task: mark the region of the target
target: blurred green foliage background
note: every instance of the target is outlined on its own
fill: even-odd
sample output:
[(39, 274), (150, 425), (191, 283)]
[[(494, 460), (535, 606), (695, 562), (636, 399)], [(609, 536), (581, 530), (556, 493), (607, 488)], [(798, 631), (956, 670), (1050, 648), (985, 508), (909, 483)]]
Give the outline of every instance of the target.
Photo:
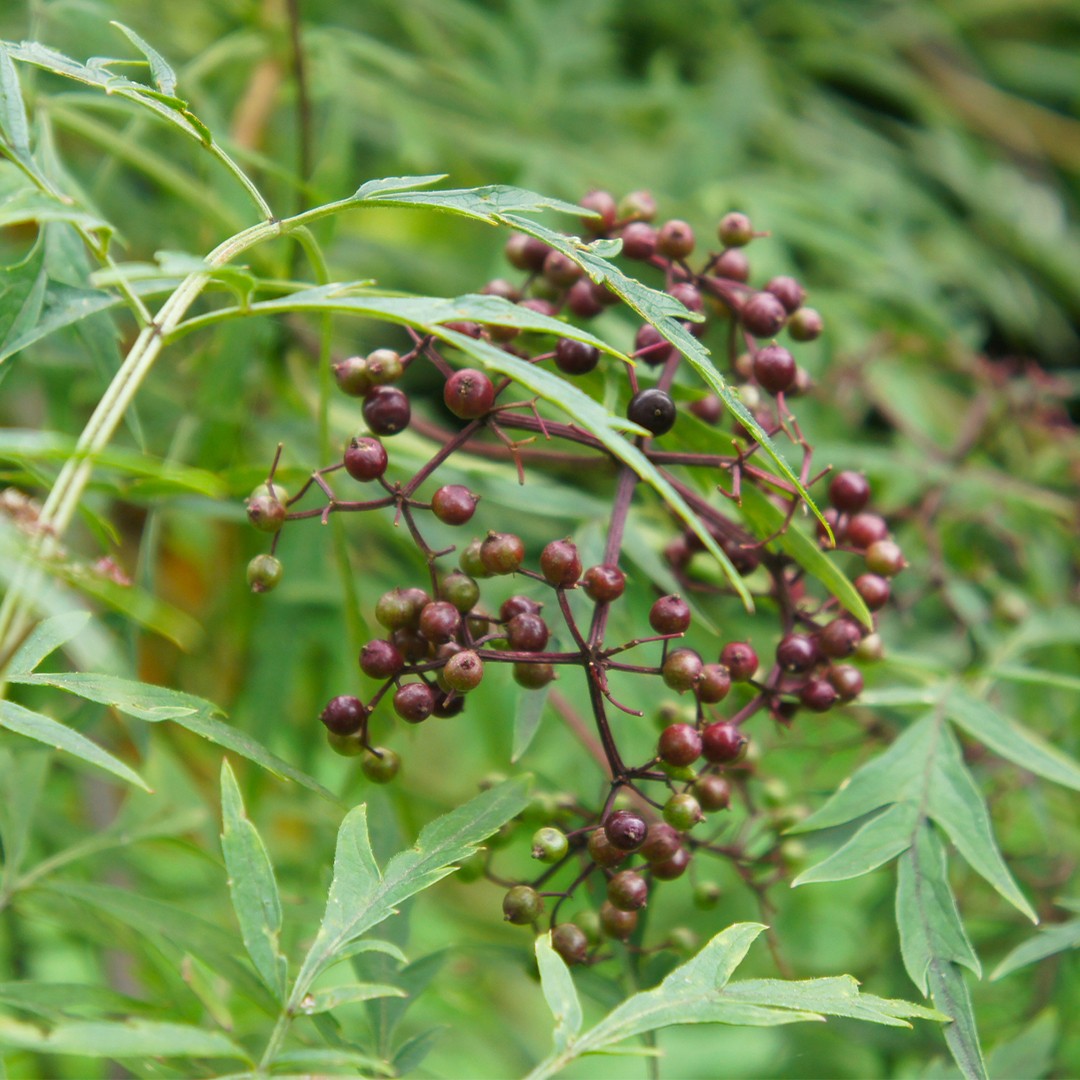
[[(80, 59), (127, 48), (107, 20), (129, 24), (171, 60), (192, 110), (234, 149), (280, 214), (349, 194), (370, 177), (445, 172), (454, 186), (506, 182), (575, 201), (592, 187), (652, 190), (664, 215), (686, 218), (706, 234), (727, 209), (742, 209), (773, 236), (752, 248), (753, 281), (795, 273), (828, 323), (825, 338), (802, 352), (818, 389), (798, 410), (822, 463), (865, 470), (913, 565), (883, 626), (889, 657), (867, 678), (870, 688), (949, 671), (981, 680), (1000, 707), (1075, 755), (1080, 743), (1075, 685), (995, 680), (995, 664), (1032, 640), (1034, 670), (1076, 675), (1078, 317), (1080, 313), (1080, 6), (1067, 0), (919, 0), (856, 3), (843, 0), (506, 0), (299, 0), (303, 62), (299, 72), (287, 4), (225, 0), (149, 5), (138, 0), (37, 0), (0, 11), (0, 36), (38, 39)], [(107, 553), (163, 604), (152, 634), (123, 612), (103, 616), (98, 664), (211, 698), (236, 724), (352, 802), (369, 799), (383, 850), (402, 845), (436, 812), (468, 796), (491, 770), (507, 770), (515, 692), (508, 681), (485, 683), (464, 725), (393, 732), (407, 764), (402, 784), (372, 793), (351, 763), (329, 755), (315, 721), (324, 700), (356, 686), (355, 652), (375, 597), (421, 570), (389, 521), (290, 530), (282, 546), (287, 581), (270, 597), (249, 596), (242, 567), (261, 548), (241, 505), (283, 441), (288, 486), (319, 464), (316, 357), (291, 326), (251, 320), (187, 339), (167, 354), (142, 392), (121, 443), (218, 476), (221, 491), (201, 498), (102, 469), (71, 547), (88, 561)], [(188, 964), (164, 917), (155, 932), (76, 887), (93, 882), (183, 907), (216, 923), (229, 919), (216, 837), (218, 750), (167, 727), (123, 729), (99, 708), (66, 717), (114, 746), (135, 742), (156, 794), (126, 794), (59, 761), (34, 799), (33, 853), (42, 860), (113, 820), (163, 823), (161, 837), (80, 859), (17, 895), (0, 924), (0, 947), (10, 976), (90, 981), (163, 1002), (188, 1022), (232, 1007), (209, 969)], [(65, 180), (117, 228), (124, 259), (149, 261), (157, 251), (204, 252), (254, 219), (236, 186), (191, 146), (128, 107), (37, 72), (25, 80), (38, 131)], [(409, 1018), (416, 1031), (446, 1023), (425, 1075), (518, 1075), (546, 1050), (550, 1031), (522, 933), (499, 923), (498, 888), (449, 882), (423, 897), (396, 928), (411, 957), (446, 949), (446, 962)], [(664, 1076), (952, 1076), (939, 1031), (856, 1030), (840, 1021), (818, 1028), (681, 1030), (663, 1035)], [(453, 297), (504, 273), (501, 232), (422, 212), (372, 211), (317, 226), (335, 280), (374, 279), (387, 288)], [(772, 921), (790, 969), (800, 976), (852, 972), (875, 994), (914, 998), (897, 954), (890, 869), (848, 883), (776, 891)], [(1070, 955), (972, 989), (994, 1076), (1062, 1076), (1080, 1073), (1080, 972)], [(1007, 858), (1043, 915), (1055, 920), (1080, 856), (1076, 799), (984, 754), (974, 756)], [(77, 434), (130, 332), (101, 317), (5, 363), (0, 425)], [(313, 924), (324, 898), (338, 808), (247, 767), (244, 794), (276, 862), (295, 937)], [(882, 711), (797, 725), (791, 733), (761, 732), (761, 767), (788, 803), (815, 806), (869, 753), (861, 736), (874, 723), (895, 731), (901, 717)], [(501, 470), (476, 463), (459, 475), (484, 496), (484, 529), (510, 514), (531, 548), (570, 531), (599, 544), (606, 513), (597, 492), (540, 475), (523, 491)], [(958, 871), (955, 883), (969, 930), (988, 970), (1031, 931), (978, 880)], [(547, 788), (596, 787), (596, 770), (551, 716), (525, 763)], [(669, 888), (656, 917), (706, 933), (761, 912), (721, 868), (722, 904), (701, 914), (681, 884)], [(40, 496), (59, 465), (45, 456), (1, 463), (0, 480)], [(333, 330), (342, 353), (401, 341), (376, 324), (339, 324)], [(252, 254), (260, 273), (287, 279), (310, 271), (284, 242)], [(11, 800), (30, 782), (24, 748), (10, 745), (3, 760)], [(620, 993), (614, 972), (581, 977), (598, 1013)], [(395, 469), (417, 468), (431, 450), (417, 435), (395, 439)], [(726, 638), (755, 636), (754, 622), (731, 606), (721, 614)], [(79, 284), (91, 263), (71, 246), (50, 255)], [(578, 1066), (574, 1076), (628, 1076), (629, 1059)], [(329, 416), (335, 446), (356, 422), (339, 398)], [(626, 346), (635, 326), (610, 313), (601, 331)], [(351, 561), (357, 597), (343, 595), (334, 553)], [(33, 239), (9, 229), (0, 239), (6, 263)], [(85, 1062), (53, 1060), (56, 1075), (87, 1075)], [(33, 1075), (40, 1062), (13, 1059), (10, 1075)], [(760, 945), (748, 967), (776, 973)], [(655, 732), (645, 720), (629, 738), (646, 746)], [(643, 971), (647, 981), (671, 962), (662, 955)], [(625, 614), (640, 626), (647, 597)]]

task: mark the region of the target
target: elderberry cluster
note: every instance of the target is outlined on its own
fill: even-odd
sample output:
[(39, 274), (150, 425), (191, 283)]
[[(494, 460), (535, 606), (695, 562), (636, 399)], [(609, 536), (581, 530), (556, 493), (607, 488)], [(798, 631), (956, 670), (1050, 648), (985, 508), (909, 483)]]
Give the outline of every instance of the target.
[[(334, 365), (338, 388), (361, 401), (364, 429), (346, 444), (341, 460), (316, 470), (292, 498), (274, 480), (278, 459), (246, 505), (253, 526), (274, 535), (272, 551), (252, 559), (247, 575), (254, 591), (272, 590), (283, 572), (275, 553), (284, 524), (338, 513), (385, 512), (402, 522), (427, 564), (427, 580), (382, 594), (373, 612), (383, 634), (362, 646), (358, 667), (375, 688), (330, 699), (320, 717), (336, 752), (362, 756), (362, 770), (373, 782), (388, 782), (400, 771), (400, 755), (369, 740), (369, 721), (378, 709), (414, 725), (467, 712), (469, 695), (496, 665), (508, 665), (519, 685), (537, 692), (559, 678), (560, 705), (597, 734), (607, 781), (597, 804), (582, 795), (538, 797), (526, 819), (537, 825), (531, 852), (544, 868), (524, 881), (497, 875), (490, 850), (461, 876), (485, 876), (504, 885), (503, 915), (513, 924), (535, 925), (548, 912), (555, 947), (570, 964), (602, 959), (604, 938), (627, 941), (657, 884), (681, 877), (702, 854), (728, 859), (751, 888), (763, 889), (760, 863), (777, 868), (776, 851), (756, 852), (736, 836), (723, 843), (724, 812), (738, 799), (756, 814), (747, 794), (750, 721), (790, 724), (801, 710), (823, 713), (860, 695), (864, 678), (852, 659), (880, 653), (880, 640), (772, 541), (794, 524), (803, 502), (796, 487), (759, 464), (761, 443), (698, 379), (672, 344), (650, 323), (635, 330), (632, 367), (571, 336), (573, 325), (593, 319), (619, 300), (604, 284), (591, 281), (573, 259), (533, 237), (514, 234), (505, 251), (520, 280), (491, 280), (482, 291), (566, 322), (567, 336), (521, 334), (516, 327), (459, 323), (452, 328), (575, 380), (600, 370), (629, 419), (651, 434), (635, 438), (636, 446), (693, 511), (698, 529), (675, 525), (664, 555), (682, 593), (664, 593), (620, 564), (631, 511), (650, 497), (634, 472), (584, 429), (542, 411), (512, 380), (460, 365), (460, 354), (431, 335), (414, 333), (407, 352), (381, 348)], [(588, 236), (622, 240), (622, 258), (644, 264), (668, 293), (705, 320), (684, 323), (695, 336), (716, 336), (715, 356), (766, 434), (788, 440), (800, 455), (799, 480), (808, 489), (829, 474), (825, 517), (838, 549), (857, 559), (854, 587), (874, 614), (890, 600), (890, 580), (906, 563), (883, 518), (870, 509), (871, 486), (860, 472), (813, 472), (811, 451), (788, 401), (811, 383), (778, 335), (798, 344), (822, 333), (821, 315), (804, 305), (804, 288), (789, 276), (752, 288), (746, 246), (760, 234), (743, 213), (726, 214), (716, 229), (720, 247), (691, 264), (698, 238), (683, 220), (654, 223), (656, 207), (648, 193), (635, 192), (618, 203), (606, 192), (592, 192), (582, 202)], [(605, 466), (613, 477), (610, 525), (602, 558), (587, 568), (573, 539), (553, 537), (537, 552), (490, 520), (462, 545), (437, 551), (425, 538), (430, 517), (461, 528), (477, 519), (480, 499), (463, 484), (437, 484), (436, 473), (452, 455), (501, 456), (525, 481), (525, 467), (542, 469), (544, 460), (525, 445), (539, 435), (587, 467)], [(755, 597), (774, 654), (764, 665), (749, 641), (717, 641), (712, 657), (680, 644), (695, 617), (689, 598), (735, 594), (710, 571), (702, 533), (714, 539)], [(612, 671), (658, 681), (693, 706), (666, 705), (655, 750), (643, 761), (627, 761), (609, 719), (612, 711), (643, 715), (614, 697), (608, 679)], [(411, 425), (432, 441), (431, 459), (407, 479), (387, 479), (392, 453), (386, 443)], [(609, 641), (609, 615), (628, 588), (652, 597), (647, 630), (626, 640)], [(414, 426), (413, 403), (399, 384), (415, 364), (430, 365), (443, 379), (442, 406), (422, 402), (423, 422)], [(782, 511), (783, 527), (764, 539), (748, 530), (738, 507), (751, 486)], [(525, 587), (496, 606), (484, 604), (485, 580), (511, 576)], [(564, 902), (584, 894), (599, 908), (560, 920)], [(716, 902), (717, 887), (705, 882), (694, 893), (703, 907)], [(702, 472), (712, 475), (716, 495), (703, 495)], [(818, 533), (822, 547), (835, 547), (823, 525)], [(309, 495), (321, 496), (321, 506), (302, 507)]]

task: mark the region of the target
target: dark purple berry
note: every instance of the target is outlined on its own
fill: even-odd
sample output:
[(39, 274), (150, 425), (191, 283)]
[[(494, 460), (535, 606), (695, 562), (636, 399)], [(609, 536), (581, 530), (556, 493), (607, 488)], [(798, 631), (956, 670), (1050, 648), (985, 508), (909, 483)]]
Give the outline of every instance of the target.
[(396, 386), (377, 386), (365, 397), (362, 410), (365, 421), (370, 430), (377, 435), (390, 436), (399, 432), (408, 426), (412, 414), (408, 396)]
[(581, 583), (586, 593), (595, 603), (610, 603), (621, 597), (625, 589), (625, 574), (615, 565), (601, 564), (589, 568), (585, 573)]
[(607, 899), (615, 907), (623, 911), (636, 911), (646, 906), (648, 898), (648, 884), (640, 874), (633, 870), (623, 870), (614, 875), (608, 882), (607, 891)]
[(802, 304), (805, 298), (805, 291), (800, 283), (794, 278), (786, 276), (779, 276), (772, 279), (766, 284), (765, 289), (779, 300), (789, 314), (795, 312)]
[(543, 618), (536, 614), (523, 612), (511, 617), (506, 628), (506, 634), (510, 647), (513, 651), (528, 652), (541, 652), (549, 640), (549, 629)]
[(684, 634), (690, 625), (690, 606), (683, 597), (672, 594), (668, 596), (661, 596), (649, 610), (649, 625), (659, 634)]
[[(566, 295), (566, 305), (571, 314), (582, 319), (592, 319), (603, 310), (603, 304), (594, 291), (592, 282), (583, 277), (572, 285)], [(577, 374), (577, 372), (567, 372), (571, 374)]]
[(447, 601), (434, 601), (427, 604), (422, 608), (419, 619), (419, 630), (427, 640), (436, 644), (450, 641), (457, 633), (461, 625), (461, 614), (453, 604)]
[(582, 574), (582, 565), (576, 546), (569, 539), (553, 541), (546, 545), (541, 554), (540, 561), (541, 570), (546, 580), (553, 585), (565, 588), (574, 585)]
[(473, 517), (478, 499), (467, 487), (460, 485), (447, 485), (437, 489), (432, 498), (432, 509), (436, 517), (446, 524), (457, 526), (467, 523)]
[(790, 388), (795, 379), (797, 367), (793, 355), (786, 349), (777, 345), (771, 345), (760, 349), (753, 355), (753, 371), (754, 377), (762, 388), (772, 394), (782, 393)]
[(888, 526), (884, 519), (876, 514), (865, 512), (860, 512), (851, 517), (846, 530), (846, 538), (848, 543), (855, 548), (866, 549), (878, 541), (885, 540), (888, 535)]
[(855, 666), (842, 664), (835, 665), (828, 671), (827, 676), (830, 682), (836, 691), (841, 701), (851, 701), (863, 691), (864, 681), (861, 673)]
[(529, 597), (522, 595), (512, 595), (502, 602), (500, 609), (500, 619), (504, 622), (508, 622), (518, 614), (539, 614), (543, 605)]
[(809, 670), (819, 658), (819, 650), (814, 640), (808, 635), (797, 633), (791, 633), (784, 636), (777, 645), (776, 654), (777, 661), (784, 671), (798, 674)]
[(579, 927), (572, 923), (562, 923), (555, 927), (551, 935), (552, 947), (567, 965), (571, 966), (583, 963), (587, 959), (589, 944), (586, 935)]
[(533, 237), (522, 234), (514, 234), (508, 239), (505, 249), (507, 260), (516, 268), (522, 270), (536, 271), (540, 269), (550, 249), (544, 242)]
[(666, 860), (652, 863), (650, 868), (655, 879), (665, 881), (674, 880), (682, 876), (691, 861), (691, 854), (686, 848), (680, 847)]
[(597, 365), (599, 358), (599, 350), (595, 347), (586, 343), (567, 338), (560, 338), (556, 346), (555, 355), (556, 366), (564, 373), (570, 375), (581, 375), (592, 371)]
[(607, 868), (615, 867), (627, 857), (628, 852), (612, 844), (603, 828), (597, 828), (590, 833), (587, 842), (588, 854), (597, 865)]
[(670, 725), (661, 733), (658, 744), (658, 755), (671, 766), (689, 766), (701, 755), (702, 747), (701, 735), (695, 727), (686, 723), (676, 723)]
[(465, 707), (465, 701), (462, 695), (453, 691), (449, 691), (436, 695), (432, 715), (439, 718), (447, 718), (457, 715), (462, 712)]
[(487, 282), (480, 290), (481, 294), (496, 296), (515, 303), (520, 299), (520, 292), (512, 283), (504, 279), (498, 278)]
[(517, 535), (506, 533), (489, 532), (480, 547), (480, 558), (485, 570), (491, 575), (503, 575), (513, 573), (521, 567), (525, 554), (524, 544)]
[(444, 388), (444, 404), (456, 416), (462, 419), (471, 420), (485, 416), (491, 409), (494, 403), (495, 395), (494, 386), (491, 380), (484, 372), (473, 369), (461, 369), (449, 377)]
[(622, 253), (629, 258), (637, 260), (648, 260), (655, 254), (657, 246), (657, 230), (644, 222), (632, 222), (623, 229), (621, 236), (623, 243)]
[(817, 636), (819, 648), (824, 655), (833, 659), (841, 659), (851, 655), (855, 650), (864, 635), (857, 624), (847, 617), (841, 616), (833, 620), (820, 630)]
[(715, 425), (720, 419), (723, 414), (723, 403), (718, 396), (710, 394), (706, 397), (693, 401), (689, 406), (689, 411), (699, 419), (708, 424)]
[(720, 662), (727, 667), (734, 682), (744, 682), (750, 680), (758, 669), (759, 661), (756, 652), (749, 643), (741, 642), (730, 642), (723, 647), (720, 656)]
[(581, 199), (579, 205), (586, 209), (596, 213), (598, 217), (582, 217), (582, 223), (585, 229), (594, 234), (602, 234), (607, 232), (615, 226), (618, 216), (618, 209), (614, 195), (604, 190), (592, 190)]
[(430, 655), (430, 643), (418, 630), (410, 626), (406, 626), (393, 631), (391, 635), (391, 642), (399, 651), (407, 663), (417, 663), (427, 660)]
[(671, 430), (675, 423), (677, 412), (673, 399), (667, 392), (656, 388), (650, 388), (638, 392), (631, 397), (627, 409), (627, 418), (644, 428), (655, 436), (660, 436)]
[(645, 821), (637, 814), (628, 810), (617, 810), (610, 815), (604, 825), (604, 832), (609, 842), (621, 850), (631, 852), (641, 847), (646, 838), (648, 827)]
[(743, 283), (748, 282), (750, 275), (750, 264), (747, 255), (740, 249), (730, 249), (725, 251), (718, 257), (713, 265), (713, 271), (717, 276)]
[(604, 901), (600, 909), (600, 922), (603, 933), (608, 937), (621, 941), (627, 940), (633, 933), (636, 928), (638, 920), (638, 915), (636, 911), (624, 911), (616, 907), (608, 901)]
[(762, 292), (751, 296), (743, 303), (740, 313), (740, 320), (747, 331), (755, 337), (764, 338), (773, 337), (784, 324), (787, 314), (781, 302), (770, 293)]
[(811, 678), (801, 689), (799, 693), (800, 704), (815, 712), (826, 712), (838, 701), (838, 693), (829, 681), (819, 678)]
[(737, 725), (724, 721), (706, 725), (702, 733), (703, 755), (708, 761), (718, 764), (733, 763), (742, 759), (746, 752), (749, 742), (748, 738)]
[(389, 679), (397, 675), (405, 665), (405, 660), (398, 648), (389, 641), (378, 639), (369, 642), (362, 647), (359, 659), (360, 667), (364, 674), (375, 679)]
[(692, 312), (698, 313), (702, 311), (703, 305), (701, 293), (691, 282), (678, 282), (670, 287), (669, 294), (679, 301), (685, 307)]
[(864, 508), (869, 500), (871, 492), (869, 483), (861, 473), (850, 471), (841, 471), (833, 478), (829, 487), (829, 499), (832, 505), (843, 513), (856, 514)]
[(398, 715), (408, 723), (417, 724), (427, 719), (431, 714), (435, 705), (435, 694), (425, 682), (412, 682), (402, 685), (393, 696), (393, 706)]
[(730, 690), (732, 682), (730, 672), (724, 664), (715, 663), (702, 666), (701, 674), (695, 688), (700, 701), (707, 704), (714, 704), (723, 700)]
[(654, 822), (649, 825), (646, 840), (638, 853), (650, 863), (662, 862), (670, 859), (672, 855), (682, 847), (682, 839), (679, 832), (666, 822)]
[(684, 259), (692, 253), (695, 245), (695, 235), (690, 225), (683, 220), (673, 219), (664, 223), (659, 229), (657, 235), (657, 251), (668, 258), (678, 260)]
[(583, 270), (577, 263), (560, 251), (551, 250), (545, 258), (542, 271), (544, 275), (551, 283), (561, 287), (568, 287), (581, 278)]
[(854, 582), (855, 587), (861, 597), (871, 611), (879, 610), (888, 602), (891, 592), (891, 587), (889, 581), (880, 575), (866, 573), (857, 577)]
[(634, 343), (635, 355), (645, 363), (651, 366), (658, 366), (664, 364), (674, 353), (674, 347), (660, 333), (657, 329), (650, 324), (645, 324), (637, 332)]
[(331, 699), (326, 705), (319, 718), (329, 731), (337, 735), (352, 735), (359, 731), (367, 715), (367, 708), (359, 699), (353, 696), (342, 695)]
[(376, 480), (384, 474), (388, 463), (388, 455), (381, 442), (374, 437), (360, 437), (351, 439), (344, 453), (344, 467), (351, 477), (362, 482)]

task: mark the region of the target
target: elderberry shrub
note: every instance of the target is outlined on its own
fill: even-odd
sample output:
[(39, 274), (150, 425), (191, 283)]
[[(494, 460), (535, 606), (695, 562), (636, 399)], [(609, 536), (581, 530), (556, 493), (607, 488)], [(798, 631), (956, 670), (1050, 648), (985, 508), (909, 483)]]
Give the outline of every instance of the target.
[[(677, 218), (656, 223), (656, 202), (644, 191), (620, 199), (596, 190), (583, 199), (582, 233), (598, 240), (621, 239), (623, 265), (688, 309), (681, 327), (714, 345), (714, 359), (762, 431), (802, 458), (794, 464), (824, 512), (817, 540), (855, 584), (834, 596), (787, 553), (774, 528), (763, 541), (740, 511), (740, 493), (754, 487), (782, 513), (783, 533), (804, 516), (798, 488), (762, 469), (759, 439), (691, 369), (680, 351), (651, 323), (626, 327), (636, 365), (632, 368), (575, 338), (574, 329), (619, 301), (605, 283), (591, 280), (573, 258), (530, 236), (511, 235), (505, 254), (518, 279), (498, 278), (470, 289), (565, 321), (561, 335), (522, 334), (516, 327), (457, 323), (449, 327), (585, 388), (600, 402), (626, 402), (624, 415), (655, 438), (628, 437), (665, 482), (684, 497), (693, 521), (668, 516), (663, 586), (625, 546), (640, 513), (657, 513), (647, 487), (623, 461), (570, 417), (546, 414), (526, 390), (427, 334), (413, 331), (411, 350), (380, 348), (335, 363), (334, 378), (367, 429), (291, 497), (274, 480), (277, 462), (246, 504), (251, 524), (271, 537), (269, 551), (248, 565), (252, 591), (268, 592), (281, 580), (284, 526), (341, 513), (381, 513), (400, 523), (429, 570), (425, 581), (404, 581), (378, 598), (366, 623), (379, 629), (358, 654), (362, 688), (331, 696), (320, 716), (332, 750), (361, 758), (360, 771), (375, 784), (391, 782), (402, 767), (397, 751), (370, 742), (370, 722), (467, 725), (480, 681), (512, 679), (529, 694), (568, 674), (559, 710), (581, 712), (571, 729), (596, 732), (608, 780), (602, 790), (538, 795), (531, 811), (533, 871), (523, 876), (504, 873), (487, 856), (468, 874), (503, 883), (503, 916), (511, 923), (552, 929), (555, 949), (571, 964), (598, 963), (611, 955), (612, 944), (640, 935), (638, 912), (701, 859), (728, 859), (760, 895), (787, 872), (779, 834), (790, 815), (772, 800), (762, 730), (857, 701), (864, 685), (859, 663), (882, 655), (877, 622), (907, 561), (873, 502), (872, 483), (860, 470), (812, 469), (812, 434), (801, 430), (790, 405), (811, 383), (792, 348), (822, 335), (825, 323), (798, 280), (782, 275), (753, 287), (750, 247), (762, 234), (741, 211), (726, 214), (715, 229), (720, 248), (703, 252), (704, 234)], [(519, 536), (515, 522), (439, 471), (452, 458), (459, 475), (475, 452), (527, 484), (529, 471), (573, 463), (596, 484), (610, 482), (611, 509), (602, 560), (586, 568), (572, 536)], [(712, 634), (737, 591), (710, 567), (706, 540), (715, 543), (760, 599), (751, 641)], [(629, 738), (642, 712), (614, 694), (612, 672), (682, 696), (660, 709), (660, 735)], [(411, 425), (414, 407), (423, 420), (413, 434), (429, 440), (430, 458), (408, 478), (392, 437)], [(443, 384), (435, 403), (409, 395), (409, 371), (428, 364)], [(476, 529), (455, 546), (440, 550), (428, 540), (437, 529)], [(695, 903), (709, 910), (721, 892), (693, 871)], [(490, 839), (492, 849), (516, 842), (512, 825)], [(728, 812), (751, 819), (723, 838)], [(654, 947), (681, 948), (677, 934), (667, 933)], [(578, 910), (568, 922), (562, 908), (572, 897)], [(651, 747), (644, 757), (630, 757), (630, 745)], [(716, 490), (710, 495), (701, 483), (710, 473)], [(866, 609), (849, 610), (856, 594)]]

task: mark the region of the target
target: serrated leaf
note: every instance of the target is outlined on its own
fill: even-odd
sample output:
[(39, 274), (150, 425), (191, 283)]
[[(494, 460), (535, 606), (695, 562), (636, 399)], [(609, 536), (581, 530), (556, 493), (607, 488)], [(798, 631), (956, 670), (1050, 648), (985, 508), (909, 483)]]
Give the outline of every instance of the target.
[(597, 216), (586, 208), (527, 190), (507, 185), (491, 185), (465, 189), (446, 189), (432, 192), (424, 191), (404, 191), (406, 187), (426, 185), (439, 181), (439, 175), (413, 178), (405, 177), (370, 182), (362, 186), (353, 197), (357, 204), (408, 207), (421, 206), (472, 218), (494, 224), (504, 220), (504, 215), (512, 213), (538, 213), (548, 209), (574, 215), (579, 218)]
[(45, 744), (104, 770), (148, 792), (151, 790), (144, 780), (131, 768), (97, 744), (80, 733), (41, 713), (30, 710), (12, 701), (0, 700), (0, 726), (14, 732)]
[(149, 65), (152, 79), (160, 92), (164, 95), (171, 97), (175, 95), (177, 80), (175, 73), (171, 67), (160, 54), (132, 29), (117, 21), (110, 21), (110, 24), (120, 30), (129, 40), (145, 57)]
[(511, 758), (511, 763), (517, 763), (529, 748), (539, 728), (546, 705), (551, 683), (534, 690), (521, 689), (517, 696), (514, 714), (513, 740)]
[(278, 1000), (283, 1000), (286, 989), (286, 961), (281, 952), (279, 939), (282, 923), (282, 910), (273, 868), (260, 836), (246, 815), (240, 792), (228, 761), (223, 759), (221, 773), (222, 811), (222, 848), (229, 876), (228, 884), (232, 903), (249, 956), (263, 981)]
[(963, 926), (947, 877), (945, 852), (934, 828), (926, 823), (915, 834), (914, 845), (899, 859), (896, 901), (896, 912), (902, 954), (908, 974), (924, 995), (929, 995), (928, 974), (933, 964), (954, 963), (968, 967), (976, 976), (981, 975), (981, 966)]
[(581, 1004), (569, 968), (552, 946), (551, 932), (538, 936), (534, 945), (544, 997), (555, 1020), (553, 1038), (556, 1054), (562, 1054), (581, 1029), (583, 1018)]
[(0, 134), (13, 155), (23, 162), (31, 161), (30, 130), (20, 84), (16, 70), (6, 47), (0, 42)]
[(964, 763), (960, 747), (949, 728), (942, 724), (937, 752), (934, 757), (932, 774), (926, 786), (926, 808), (931, 818), (940, 825), (969, 864), (1007, 900), (1034, 922), (1038, 921), (1037, 915), (1019, 890), (998, 849), (985, 803), (972, 776)]
[[(822, 551), (818, 544), (806, 535), (792, 521), (773, 541), (804, 570), (823, 584), (845, 609), (869, 628), (873, 629), (873, 618), (860, 595), (850, 580), (827, 553)], [(773, 535), (785, 524), (785, 513), (753, 485), (746, 485), (741, 492), (740, 506), (760, 540)]]
[(895, 804), (860, 827), (848, 841), (821, 862), (799, 874), (792, 883), (792, 887), (812, 883), (844, 880), (867, 873), (890, 861), (910, 847), (919, 813), (915, 805), (906, 802)]
[(933, 1000), (953, 1018), (953, 1022), (945, 1026), (944, 1033), (947, 1044), (963, 1076), (969, 1080), (989, 1080), (978, 1035), (970, 994), (962, 972), (956, 964), (944, 963), (931, 968), (928, 979)]
[[(849, 976), (794, 982), (766, 979), (732, 983), (729, 979), (758, 935), (766, 928), (762, 924), (736, 924), (718, 934), (694, 957), (673, 971), (655, 988), (634, 994), (588, 1031), (575, 1038), (568, 1031), (565, 1046), (532, 1070), (527, 1080), (542, 1080), (560, 1071), (573, 1060), (585, 1054), (608, 1052), (626, 1039), (667, 1026), (691, 1023), (722, 1023), (734, 1025), (765, 1026), (824, 1020), (826, 1015), (844, 1016), (890, 1026), (909, 1026), (907, 1018), (945, 1019), (940, 1012), (914, 1004), (859, 994), (857, 981)], [(544, 947), (538, 943), (538, 958)]]
[(480, 843), (523, 809), (527, 802), (527, 781), (520, 779), (503, 782), (429, 824), (422, 830), (415, 846), (394, 856), (381, 876), (372, 852), (366, 824), (366, 806), (357, 807), (346, 816), (339, 831), (332, 882), (323, 921), (294, 984), (290, 1000), (293, 1005), (303, 998), (315, 977), (338, 958), (338, 954), (362, 934), (395, 913), (396, 906), (454, 871), (458, 863), (472, 854)]
[(143, 1056), (156, 1057), (223, 1057), (250, 1060), (246, 1052), (224, 1034), (189, 1025), (145, 1020), (114, 1022), (92, 1021), (62, 1023), (49, 1030), (0, 1016), (0, 1045), (39, 1053), (114, 1058)]
[(1080, 790), (1080, 764), (1033, 732), (1003, 716), (987, 703), (974, 697), (962, 689), (956, 689), (947, 697), (945, 705), (947, 714), (951, 720), (999, 755), (1030, 771), (1074, 790)]
[(314, 1015), (326, 1012), (345, 1004), (361, 1002), (387, 997), (407, 997), (406, 992), (399, 987), (387, 984), (367, 983), (340, 986), (307, 994), (298, 1002), (297, 1010), (304, 1015)]
[(448, 174), (431, 174), (427, 175), (378, 178), (366, 182), (352, 195), (352, 201), (363, 202), (370, 200), (375, 201), (373, 197), (382, 193), (389, 193), (429, 186), (446, 178)]
[(58, 648), (77, 636), (89, 623), (91, 616), (88, 611), (75, 611), (49, 617), (36, 626), (11, 659), (7, 671), (8, 678), (31, 673), (48, 656)]
[(337, 803), (336, 797), (311, 777), (279, 758), (246, 734), (216, 719), (222, 711), (210, 701), (179, 691), (109, 675), (80, 673), (35, 673), (11, 678), (15, 682), (52, 686), (114, 708), (126, 715), (149, 722), (172, 721), (197, 734), (258, 764), (280, 778), (291, 780)]
[(1080, 949), (1080, 918), (1063, 923), (1051, 925), (1041, 930), (1033, 937), (1017, 946), (1004, 957), (990, 976), (991, 980), (997, 980), (1019, 969), (1069, 949)]

